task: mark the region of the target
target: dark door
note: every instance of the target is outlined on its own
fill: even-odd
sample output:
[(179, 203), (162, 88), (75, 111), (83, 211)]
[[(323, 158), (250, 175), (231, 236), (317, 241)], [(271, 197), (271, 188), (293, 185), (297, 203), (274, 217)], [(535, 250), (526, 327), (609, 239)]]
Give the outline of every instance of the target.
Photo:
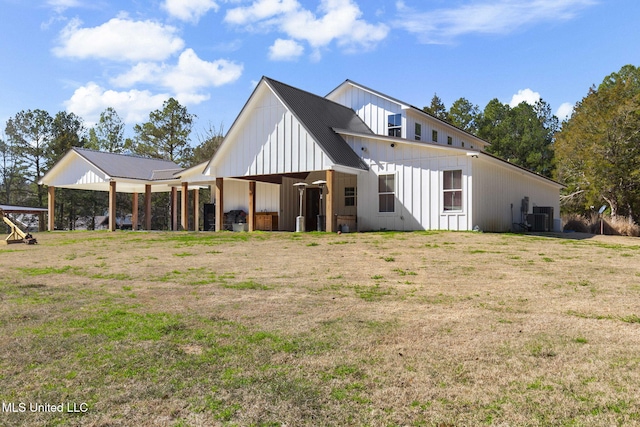
[(305, 193), (306, 193), (305, 223), (305, 231), (317, 231), (317, 217), (320, 213), (320, 188), (307, 188)]

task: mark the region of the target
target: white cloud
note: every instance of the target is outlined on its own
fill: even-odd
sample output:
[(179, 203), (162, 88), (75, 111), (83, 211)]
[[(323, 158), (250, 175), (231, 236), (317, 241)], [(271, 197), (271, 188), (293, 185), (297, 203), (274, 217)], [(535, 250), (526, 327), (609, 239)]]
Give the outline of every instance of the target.
[(595, 4), (595, 0), (496, 0), (492, 1), (483, 0), (453, 8), (436, 10), (428, 12), (422, 12), (406, 6), (403, 1), (397, 1), (398, 18), (395, 25), (417, 35), (422, 43), (448, 43), (460, 36), (477, 33), (484, 34), (509, 34), (521, 28), (541, 22), (568, 20), (574, 18), (579, 10)]
[(244, 25), (246, 29), (252, 30), (255, 26), (263, 30), (274, 30), (285, 34), (289, 40), (298, 42), (305, 41), (313, 48), (312, 56), (318, 57), (321, 48), (325, 48), (334, 41), (346, 51), (351, 52), (370, 49), (386, 38), (389, 32), (389, 27), (384, 24), (371, 24), (362, 19), (362, 13), (357, 4), (352, 0), (321, 0), (317, 15), (311, 11), (303, 8), (297, 0), (255, 0), (251, 6), (230, 9), (225, 16), (225, 22), (236, 25)]
[(541, 99), (541, 95), (537, 92), (532, 91), (532, 90), (528, 88), (526, 89), (520, 90), (515, 94), (513, 95), (509, 105), (512, 109), (521, 103), (525, 102), (530, 105), (534, 105)]
[(217, 11), (220, 7), (212, 0), (166, 0), (162, 6), (170, 15), (183, 21), (197, 23), (201, 17), (211, 10)]
[(160, 86), (177, 94), (193, 96), (195, 92), (207, 87), (215, 87), (234, 82), (241, 76), (243, 69), (242, 65), (227, 60), (221, 59), (210, 62), (200, 59), (192, 49), (186, 49), (180, 56), (175, 66), (147, 62), (137, 64), (127, 72), (112, 79), (111, 83), (119, 87), (131, 87), (140, 83)]
[(153, 94), (149, 91), (132, 90), (120, 92), (106, 89), (93, 82), (91, 82), (81, 87), (77, 88), (69, 100), (64, 103), (67, 111), (72, 112), (84, 118), (88, 124), (98, 123), (100, 113), (109, 107), (113, 107), (123, 119), (124, 122), (130, 124), (142, 122), (147, 119), (150, 111), (160, 108), (164, 102), (171, 96), (167, 94)]
[(249, 24), (283, 14), (293, 12), (301, 7), (297, 0), (255, 0), (251, 6), (245, 7), (239, 7), (228, 10), (224, 20), (229, 23), (237, 25), (245, 25)]
[(555, 115), (557, 116), (560, 121), (563, 121), (570, 118), (573, 113), (574, 107), (574, 105), (570, 103), (566, 102), (566, 103), (561, 104), (559, 108), (557, 110)]
[(304, 52), (304, 47), (295, 41), (291, 40), (277, 39), (274, 43), (269, 49), (269, 59), (276, 61), (287, 61), (294, 60), (300, 57)]
[(78, 7), (82, 5), (79, 0), (48, 0), (47, 5), (51, 7), (58, 13), (62, 13), (66, 9), (74, 7)]
[(61, 31), (59, 39), (60, 45), (53, 49), (54, 54), (61, 57), (104, 59), (119, 61), (137, 61), (162, 60), (183, 49), (184, 41), (176, 35), (176, 28), (151, 21), (135, 21), (122, 17), (113, 19), (99, 26), (91, 28), (81, 28), (81, 22), (75, 18)]

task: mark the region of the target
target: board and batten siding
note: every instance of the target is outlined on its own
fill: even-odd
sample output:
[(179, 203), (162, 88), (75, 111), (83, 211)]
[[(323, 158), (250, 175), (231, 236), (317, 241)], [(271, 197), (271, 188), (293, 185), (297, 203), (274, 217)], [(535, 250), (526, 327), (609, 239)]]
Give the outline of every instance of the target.
[(550, 181), (546, 182), (541, 178), (534, 176), (527, 172), (508, 165), (501, 165), (500, 161), (481, 157), (472, 159), (473, 175), (473, 199), (474, 225), (478, 225), (483, 231), (502, 232), (510, 231), (513, 223), (521, 223), (521, 204), (524, 197), (529, 197), (529, 213), (532, 213), (534, 206), (547, 207), (553, 207), (555, 220), (560, 218), (559, 196), (560, 186)]
[[(434, 229), (457, 230), (472, 230), (471, 213), (472, 200), (469, 158), (464, 151), (454, 152), (427, 146), (400, 144), (391, 147), (389, 142), (347, 136), (347, 142), (357, 152), (362, 153), (362, 157), (371, 170), (358, 173), (357, 204), (358, 228), (361, 231), (382, 230), (423, 230)], [(462, 170), (463, 207), (461, 211), (453, 211), (447, 212), (443, 210), (443, 174), (444, 170)], [(383, 174), (395, 174), (395, 212), (379, 213), (378, 177)]]
[(388, 135), (388, 116), (391, 114), (402, 114), (402, 137), (406, 139), (407, 133), (407, 118), (401, 104), (353, 86), (350, 86), (346, 89), (341, 90), (329, 97), (333, 101), (353, 109), (356, 113), (373, 132), (379, 135)]
[[(245, 180), (225, 179), (224, 184), (224, 199), (223, 203), (226, 212), (233, 210), (242, 210), (248, 213), (249, 207), (249, 181)], [(256, 182), (256, 211), (278, 212), (280, 209), (280, 198), (279, 185), (260, 182)]]
[(218, 177), (234, 177), (325, 170), (333, 166), (333, 162), (325, 154), (297, 119), (266, 85), (262, 85), (250, 100), (238, 120), (233, 127), (212, 163), (211, 175)]

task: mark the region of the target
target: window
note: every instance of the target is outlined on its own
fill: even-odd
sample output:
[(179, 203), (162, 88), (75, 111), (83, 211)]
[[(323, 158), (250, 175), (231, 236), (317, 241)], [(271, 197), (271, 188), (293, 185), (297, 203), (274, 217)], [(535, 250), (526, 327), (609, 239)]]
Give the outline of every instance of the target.
[(436, 130), (432, 130), (432, 140), (433, 142), (437, 142), (438, 140), (438, 132)]
[(443, 187), (444, 211), (455, 211), (462, 210), (462, 170), (450, 170), (443, 172)]
[(448, 136), (447, 139), (447, 143), (448, 145), (452, 145), (453, 143), (452, 137), (450, 136)]
[(379, 175), (378, 179), (379, 183), (379, 212), (395, 212), (395, 205), (394, 207), (395, 200), (395, 174), (386, 174), (384, 175)]
[(464, 149), (465, 145), (464, 140), (463, 142), (462, 140), (461, 145)]
[(402, 114), (390, 114), (388, 117), (388, 136), (401, 137), (402, 125)]
[(345, 206), (356, 206), (356, 188), (354, 187), (345, 187), (344, 191), (345, 193)]
[(421, 140), (421, 124), (419, 123), (415, 123), (415, 140)]

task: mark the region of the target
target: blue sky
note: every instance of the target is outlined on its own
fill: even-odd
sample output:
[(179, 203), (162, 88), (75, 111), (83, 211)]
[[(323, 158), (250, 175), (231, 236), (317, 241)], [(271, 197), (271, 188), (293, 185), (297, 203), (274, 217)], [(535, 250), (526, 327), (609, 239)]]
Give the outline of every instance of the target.
[(172, 96), (198, 116), (194, 136), (210, 125), (229, 128), (255, 86), (263, 75), (320, 95), (325, 95), (347, 78), (419, 107), (429, 104), (435, 92), (449, 108), (454, 100), (463, 97), (482, 108), (494, 97), (507, 104), (524, 100), (532, 103), (541, 96), (562, 119), (587, 92), (589, 87), (626, 64), (640, 65), (640, 3), (636, 0), (419, 0), (168, 0), (142, 1), (70, 0), (0, 0), (3, 39), (0, 45), (0, 136), (7, 120), (21, 110), (41, 108), (53, 114), (63, 109), (81, 116), (90, 127), (106, 107), (114, 107), (129, 126), (146, 121), (149, 113)]

